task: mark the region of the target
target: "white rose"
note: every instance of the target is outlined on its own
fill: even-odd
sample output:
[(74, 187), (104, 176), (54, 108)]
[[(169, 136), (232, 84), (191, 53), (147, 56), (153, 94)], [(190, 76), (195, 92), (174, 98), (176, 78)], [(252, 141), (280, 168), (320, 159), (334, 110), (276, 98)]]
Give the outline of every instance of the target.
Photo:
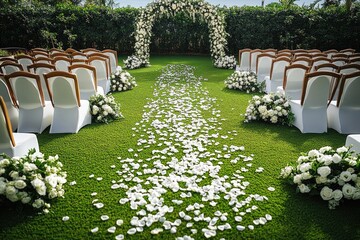
[(344, 171), (340, 173), (339, 179), (345, 182), (347, 182), (351, 181), (352, 177), (352, 174), (351, 173), (347, 171)]
[(51, 174), (51, 175), (45, 177), (45, 181), (54, 188), (56, 187), (57, 183), (57, 176), (55, 174)]
[(10, 175), (10, 177), (14, 179), (14, 180), (19, 178), (19, 173), (16, 171), (11, 171), (9, 175)]
[(34, 208), (40, 208), (44, 206), (44, 201), (43, 200), (39, 198), (40, 199), (36, 199), (32, 205)]
[(306, 193), (310, 192), (310, 188), (306, 185), (304, 184), (302, 184), (298, 186), (301, 193)]
[(26, 187), (28, 185), (22, 180), (16, 180), (14, 186), (18, 189), (22, 189)]
[(3, 195), (5, 192), (6, 187), (6, 183), (2, 181), (0, 181), (0, 195)]
[(320, 176), (316, 178), (316, 183), (319, 184), (326, 183), (327, 182), (327, 178), (326, 177), (322, 177)]
[(307, 180), (312, 178), (313, 177), (309, 172), (305, 172), (301, 174), (303, 180)]
[(300, 165), (299, 166), (299, 170), (302, 172), (306, 172), (311, 169), (311, 164), (307, 162), (308, 163), (304, 163)]
[(19, 192), (18, 191), (14, 186), (7, 186), (5, 191), (6, 193), (6, 195), (15, 195)]
[(283, 178), (287, 178), (291, 173), (293, 169), (293, 167), (291, 166), (286, 166), (285, 168), (281, 169), (281, 175)]
[(330, 146), (326, 146), (321, 148), (318, 150), (322, 153), (324, 153), (331, 150), (332, 148)]
[(337, 189), (338, 190), (334, 190), (332, 194), (335, 201), (337, 201), (341, 200), (343, 196), (343, 192), (341, 190)]
[(38, 169), (36, 165), (32, 163), (26, 162), (24, 164), (24, 172), (28, 172)]
[(340, 154), (348, 151), (348, 148), (344, 146), (339, 148), (335, 151)]
[(46, 187), (44, 182), (37, 178), (35, 178), (31, 183), (38, 193), (39, 195), (44, 196), (46, 193)]
[(310, 152), (309, 150), (308, 156), (311, 157), (317, 157), (321, 154), (317, 151), (319, 150), (311, 150)]
[(15, 202), (19, 200), (19, 197), (15, 194), (6, 194), (6, 196), (11, 202)]
[(296, 184), (300, 184), (302, 179), (302, 175), (300, 174), (298, 174), (294, 176), (293, 182)]
[(21, 201), (23, 204), (27, 204), (31, 201), (31, 197), (28, 196), (23, 198), (22, 197)]
[(333, 190), (326, 186), (325, 187), (324, 186), (320, 192), (320, 196), (321, 196), (323, 200), (327, 201), (332, 199), (333, 197)]
[(342, 188), (342, 190), (343, 194), (346, 199), (352, 199), (353, 195), (355, 191), (355, 189), (352, 185), (348, 184), (344, 184)]
[(2, 159), (4, 160), (0, 160), (0, 167), (5, 168), (3, 167), (7, 167), (10, 163), (11, 162), (7, 159)]
[(360, 198), (360, 188), (355, 188), (355, 190), (353, 194), (353, 200), (359, 200)]
[(320, 167), (317, 169), (317, 173), (322, 177), (326, 178), (331, 172), (331, 168), (327, 166), (322, 166), (324, 167)]
[(342, 159), (341, 156), (336, 153), (335, 155), (334, 153), (332, 160), (335, 164), (340, 163)]
[(57, 193), (56, 189), (53, 189), (49, 192), (48, 196), (51, 200), (52, 199), (57, 197)]

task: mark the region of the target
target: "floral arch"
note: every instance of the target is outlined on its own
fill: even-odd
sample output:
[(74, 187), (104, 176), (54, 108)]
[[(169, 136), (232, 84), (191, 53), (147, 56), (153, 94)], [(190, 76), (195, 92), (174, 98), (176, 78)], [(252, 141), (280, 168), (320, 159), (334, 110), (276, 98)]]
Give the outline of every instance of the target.
[(128, 57), (124, 62), (126, 67), (131, 69), (143, 67), (149, 65), (150, 51), (151, 33), (153, 25), (157, 16), (174, 16), (183, 11), (195, 20), (195, 16), (200, 16), (207, 24), (209, 29), (210, 47), (211, 55), (214, 61), (214, 66), (221, 68), (234, 68), (236, 65), (236, 61), (234, 56), (226, 56), (225, 51), (227, 44), (225, 26), (225, 20), (223, 14), (219, 14), (218, 8), (202, 0), (157, 0), (150, 3), (141, 11), (136, 20), (135, 41), (135, 51), (134, 55)]

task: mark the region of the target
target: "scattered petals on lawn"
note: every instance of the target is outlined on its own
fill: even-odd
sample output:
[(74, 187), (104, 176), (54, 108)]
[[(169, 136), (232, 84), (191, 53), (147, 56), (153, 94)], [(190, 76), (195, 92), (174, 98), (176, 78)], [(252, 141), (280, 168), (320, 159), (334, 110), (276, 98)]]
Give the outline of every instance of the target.
[[(135, 124), (133, 137), (137, 139), (137, 145), (127, 150), (127, 157), (118, 157), (118, 161), (110, 167), (118, 176), (110, 182), (109, 191), (119, 192), (118, 206), (122, 208), (127, 207), (134, 213), (132, 219), (117, 220), (116, 225), (122, 228), (114, 228), (103, 229), (118, 234), (117, 239), (142, 232), (155, 235), (159, 235), (167, 231), (173, 234), (175, 239), (183, 239), (219, 237), (223, 231), (234, 231), (234, 235), (239, 231), (248, 231), (267, 223), (270, 215), (260, 209), (259, 205), (266, 204), (267, 197), (255, 193), (249, 194), (247, 188), (252, 185), (246, 180), (243, 174), (253, 168), (253, 155), (244, 156), (244, 146), (226, 145), (220, 144), (226, 141), (231, 141), (231, 136), (237, 136), (237, 131), (228, 132), (228, 135), (220, 135), (218, 131), (222, 129), (221, 111), (217, 109), (217, 99), (210, 96), (209, 92), (202, 86), (203, 79), (194, 75), (195, 68), (187, 65), (168, 65), (163, 70), (154, 88), (153, 98), (148, 100), (141, 121)], [(235, 169), (231, 175), (223, 175), (222, 165), (225, 161)], [(250, 172), (262, 172), (264, 168), (260, 167)], [(101, 220), (105, 221), (110, 218), (106, 215), (102, 215)], [(123, 218), (120, 212), (117, 218)], [(106, 211), (106, 206), (100, 211)], [(102, 205), (96, 202), (95, 206)]]

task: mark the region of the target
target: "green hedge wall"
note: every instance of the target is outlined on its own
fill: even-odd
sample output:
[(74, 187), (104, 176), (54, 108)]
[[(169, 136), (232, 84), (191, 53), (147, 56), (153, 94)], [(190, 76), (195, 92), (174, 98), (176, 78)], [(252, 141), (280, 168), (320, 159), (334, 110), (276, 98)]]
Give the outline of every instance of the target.
[[(64, 48), (71, 47), (78, 49), (90, 47), (96, 47), (100, 49), (109, 48), (115, 49), (121, 53), (132, 53), (134, 42), (133, 34), (136, 16), (139, 10), (134, 8), (124, 8), (112, 9), (101, 7), (80, 7), (69, 5), (59, 5), (55, 7), (46, 6), (38, 7), (22, 7), (16, 6), (3, 8), (0, 12), (0, 48), (7, 47), (23, 47), (29, 49), (35, 47), (51, 47), (59, 45)], [(360, 50), (360, 9), (356, 8), (349, 12), (342, 8), (318, 9), (314, 10), (302, 7), (287, 9), (278, 9), (255, 7), (220, 8), (226, 17), (226, 29), (229, 34), (228, 39), (228, 49), (231, 54), (237, 54), (239, 48), (275, 48), (279, 49), (288, 48), (292, 49), (301, 48), (309, 49), (316, 48), (323, 50), (334, 48), (336, 49), (353, 48)], [(151, 52), (164, 53), (209, 53), (209, 45), (208, 30), (206, 24), (201, 21), (194, 21), (184, 14), (180, 14), (173, 18), (165, 18), (157, 19), (154, 26), (151, 48)]]

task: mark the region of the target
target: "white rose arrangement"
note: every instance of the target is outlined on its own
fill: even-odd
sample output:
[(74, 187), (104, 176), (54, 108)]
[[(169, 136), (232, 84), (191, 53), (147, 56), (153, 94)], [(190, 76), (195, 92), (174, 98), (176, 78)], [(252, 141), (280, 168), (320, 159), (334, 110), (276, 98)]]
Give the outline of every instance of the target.
[(257, 121), (262, 121), (269, 122), (275, 124), (287, 125), (291, 126), (294, 121), (294, 115), (291, 110), (291, 107), (288, 100), (283, 93), (278, 92), (276, 93), (272, 93), (265, 95), (261, 97), (256, 95), (250, 100), (246, 110), (245, 115), (244, 113), (245, 118), (244, 122)]
[(98, 123), (105, 123), (107, 124), (115, 120), (123, 117), (121, 113), (120, 112), (120, 104), (116, 103), (115, 98), (110, 94), (105, 96), (100, 94), (98, 94), (90, 97), (89, 101), (90, 103), (90, 110), (93, 120)]
[(128, 72), (123, 70), (122, 69), (120, 66), (118, 66), (115, 72), (111, 74), (110, 81), (111, 84), (110, 89), (113, 92), (117, 92), (123, 91), (130, 90), (137, 86), (137, 84), (134, 77)]
[(27, 155), (22, 157), (16, 157), (10, 158), (4, 154), (0, 154), (0, 198), (5, 198), (13, 202), (19, 202), (23, 204), (30, 205), (35, 208), (41, 210), (45, 213), (49, 212), (50, 205), (49, 200), (64, 196), (65, 192), (63, 187), (66, 182), (67, 175), (65, 171), (62, 171), (63, 164), (59, 161), (58, 156), (50, 156), (46, 158), (43, 154), (35, 151), (35, 149), (30, 149)]
[(225, 30), (225, 19), (223, 14), (214, 6), (202, 0), (158, 0), (150, 3), (143, 9), (140, 12), (136, 20), (136, 29), (134, 33), (135, 40), (134, 55), (128, 57), (124, 62), (125, 67), (131, 69), (149, 66), (151, 34), (151, 30), (155, 21), (155, 18), (163, 16), (174, 16), (181, 12), (185, 12), (190, 17), (195, 20), (195, 16), (199, 16), (208, 24), (209, 28), (210, 47), (211, 55), (214, 61), (214, 66), (220, 68), (234, 68), (236, 65), (236, 60), (234, 56), (226, 56), (225, 50), (226, 48), (227, 42), (226, 38), (228, 35)]
[(346, 200), (360, 200), (360, 178), (359, 174), (360, 170), (360, 155), (353, 152), (346, 146), (336, 149), (327, 146), (319, 149), (320, 150), (312, 150), (298, 158), (296, 167), (288, 166), (281, 170), (280, 177), (288, 180), (291, 184), (295, 184), (299, 193), (312, 193), (319, 194), (323, 200), (328, 201), (328, 205), (330, 209), (334, 209), (342, 202)]
[(265, 87), (264, 83), (258, 83), (257, 80), (257, 76), (254, 72), (244, 71), (234, 71), (224, 82), (226, 87), (230, 89), (235, 89), (249, 93), (254, 92), (263, 92)]

